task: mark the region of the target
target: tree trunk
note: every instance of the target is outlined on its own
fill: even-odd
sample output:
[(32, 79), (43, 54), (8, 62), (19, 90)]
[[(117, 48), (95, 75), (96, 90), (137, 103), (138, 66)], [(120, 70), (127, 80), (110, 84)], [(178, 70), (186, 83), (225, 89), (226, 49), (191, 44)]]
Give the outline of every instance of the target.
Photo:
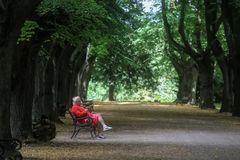
[(239, 16), (240, 12), (240, 8), (239, 4), (237, 0), (230, 1), (226, 0), (222, 0), (222, 6), (221, 4), (222, 13), (224, 18), (224, 22), (225, 32), (227, 31), (226, 37), (229, 50), (230, 54), (229, 55), (230, 62), (233, 75), (233, 87), (232, 85), (233, 91), (233, 102), (234, 100), (232, 112), (233, 111), (232, 115), (235, 116), (240, 116), (240, 85), (239, 81), (240, 79), (239, 75), (240, 67), (239, 63), (240, 59), (240, 47), (238, 44), (240, 40), (240, 29), (239, 31), (240, 25), (240, 18)]
[(109, 86), (109, 101), (114, 101), (115, 100), (114, 96), (114, 92), (115, 86), (113, 83), (110, 83)]
[(177, 96), (177, 102), (183, 103), (196, 104), (196, 85), (198, 76), (198, 72), (192, 59), (187, 62), (183, 63), (184, 64), (180, 67), (182, 68), (181, 72), (177, 72), (179, 77), (179, 84)]
[(86, 102), (86, 93), (85, 95), (86, 89), (86, 85), (85, 81), (87, 80), (86, 77), (87, 79), (86, 74), (87, 69), (88, 71), (89, 63), (89, 56), (90, 44), (88, 44), (87, 50), (85, 54), (85, 59), (81, 67), (81, 68), (78, 73), (77, 80), (77, 90), (78, 94), (84, 102), (85, 100)]
[(234, 76), (233, 83), (234, 99), (233, 112), (233, 116), (240, 116), (240, 63), (239, 65), (240, 59), (240, 44), (239, 46), (240, 38), (240, 29), (239, 31), (240, 25), (240, 9), (239, 2), (235, 0), (234, 3), (235, 5), (232, 7), (233, 11), (233, 18), (232, 16), (233, 23), (232, 23), (233, 28), (232, 28), (234, 40), (235, 47), (236, 51), (235, 50), (233, 57), (232, 55), (233, 73), (233, 78)]
[(240, 116), (240, 68), (239, 64), (240, 60), (240, 56), (239, 58), (235, 60), (234, 59), (235, 63), (233, 71), (234, 78), (233, 83), (234, 98), (234, 102), (232, 115), (235, 116)]
[(11, 43), (4, 44), (0, 46), (0, 77), (1, 75), (0, 82), (0, 127), (0, 139), (7, 139), (11, 138), (10, 123), (10, 102), (11, 94), (10, 90), (11, 84), (11, 67), (12, 55), (14, 48), (13, 41), (11, 45)]
[[(223, 77), (224, 84), (222, 100), (222, 105), (221, 112), (228, 112), (231, 110), (232, 104), (232, 99), (231, 80), (230, 69), (228, 63), (228, 59), (225, 55), (220, 42), (218, 39), (217, 34), (220, 25), (222, 21), (223, 20), (217, 17), (218, 13), (218, 5), (216, 0), (211, 2), (206, 0), (204, 1), (205, 7), (205, 16), (206, 24), (207, 36), (208, 44), (210, 47), (214, 56), (215, 56), (218, 63), (220, 67)], [(226, 34), (226, 30), (225, 28), (225, 32)]]
[(16, 52), (14, 56), (14, 62), (12, 72), (12, 95), (11, 116), (12, 114), (11, 121), (11, 128), (13, 137), (18, 138), (23, 140), (30, 136), (31, 136), (32, 126), (32, 107), (34, 91), (34, 85), (35, 67), (35, 63), (37, 55), (44, 40), (50, 36), (50, 32), (38, 31), (34, 36), (29, 42), (23, 42), (18, 45)]
[(88, 85), (90, 80), (91, 74), (90, 69), (90, 65), (88, 61), (87, 64), (84, 64), (83, 69), (79, 74), (81, 74), (77, 77), (79, 78), (78, 82), (79, 80), (78, 88), (79, 94), (83, 101), (86, 101), (87, 99), (87, 95)]
[[(23, 139), (27, 138), (29, 133), (31, 133), (31, 108), (30, 108), (24, 104), (26, 99), (25, 98), (27, 93), (26, 90), (30, 92), (30, 90), (27, 90), (26, 81), (30, 83), (28, 85), (32, 83), (25, 77), (27, 77), (31, 79), (28, 75), (29, 67), (29, 59), (31, 59), (28, 54), (29, 52), (25, 50), (21, 51), (20, 47), (18, 47), (17, 52), (17, 54), (15, 54), (13, 67), (12, 72), (12, 83), (11, 110), (11, 128), (12, 136), (15, 138)], [(30, 102), (32, 100), (28, 97)]]
[(56, 133), (56, 128), (54, 122), (56, 118), (53, 109), (54, 111), (54, 104), (53, 100), (54, 95), (53, 90), (54, 86), (53, 82), (54, 76), (53, 62), (51, 57), (47, 56), (41, 51), (36, 64), (35, 89), (34, 101), (33, 106), (32, 112), (33, 126), (33, 137), (41, 141), (48, 141), (55, 137)]
[(215, 35), (212, 41), (212, 46), (211, 46), (213, 53), (216, 58), (218, 64), (222, 73), (224, 86), (223, 87), (222, 104), (222, 106), (220, 112), (230, 112), (233, 104), (232, 83), (232, 72), (230, 69), (229, 63), (228, 61), (228, 57), (226, 56), (225, 55), (220, 43), (216, 36), (217, 35)]
[[(0, 23), (0, 77), (1, 75), (0, 82), (0, 135), (0, 139), (10, 139), (12, 138), (10, 125), (10, 114), (11, 94), (11, 79), (12, 61), (12, 57), (14, 53), (16, 46), (17, 37), (19, 33), (20, 27), (20, 25), (12, 24), (13, 16), (11, 15), (3, 16), (1, 12), (0, 14), (0, 18), (1, 16)], [(21, 156), (19, 152), (14, 150), (11, 146), (11, 141), (6, 141), (8, 142), (0, 142), (0, 144), (4, 146), (5, 152), (3, 156), (1, 157), (6, 158), (12, 157), (15, 154)], [(21, 22), (18, 21), (20, 24)]]
[(75, 48), (74, 48), (71, 46), (66, 46), (63, 48), (62, 48), (56, 44), (55, 48), (56, 52), (55, 51), (54, 61), (56, 69), (56, 74), (55, 72), (57, 81), (56, 84), (56, 102), (58, 107), (62, 105), (70, 105), (69, 102), (70, 93), (69, 95), (70, 82), (70, 76), (71, 72), (70, 71), (70, 67), (69, 62), (70, 64), (70, 58)]
[(88, 100), (87, 99), (87, 94), (88, 86), (91, 76), (91, 68), (94, 62), (96, 57), (94, 56), (90, 57), (90, 49), (91, 45), (89, 43), (85, 58), (85, 60), (80, 71), (78, 75), (78, 85), (77, 83), (78, 87), (79, 95), (82, 99), (84, 101)]
[(213, 61), (212, 61), (208, 58), (204, 59), (201, 59), (203, 60), (197, 62), (198, 64), (199, 70), (199, 74), (200, 92), (200, 101), (199, 99), (200, 107), (203, 108), (214, 108), (213, 99), (214, 95), (213, 90), (213, 78), (214, 68)]
[(87, 45), (88, 44), (84, 43), (82, 45), (75, 50), (70, 59), (70, 81), (71, 79), (70, 86), (70, 99), (75, 95), (81, 95), (80, 91), (78, 86), (82, 83), (78, 77), (79, 72), (81, 72), (82, 67), (85, 61), (87, 53)]
[(200, 35), (196, 36), (198, 43), (199, 49), (194, 49), (189, 41), (187, 34), (186, 36), (185, 25), (185, 16), (186, 8), (188, 1), (184, 0), (180, 1), (181, 3), (181, 8), (179, 16), (179, 20), (178, 31), (180, 35), (181, 41), (182, 43), (177, 42), (180, 40), (175, 40), (172, 32), (171, 31), (171, 26), (168, 22), (166, 11), (166, 4), (165, 0), (162, 0), (162, 8), (164, 27), (166, 31), (167, 37), (168, 40), (175, 50), (179, 52), (188, 54), (189, 56), (195, 60), (198, 65), (199, 69), (200, 91), (200, 107), (205, 108), (213, 108), (213, 63), (211, 59), (211, 55), (209, 49), (210, 48), (205, 48), (205, 50), (203, 50), (199, 42), (201, 42), (200, 37)]
[(60, 122), (59, 116), (65, 116), (66, 111), (68, 102), (68, 86), (66, 82), (68, 79), (67, 65), (69, 60), (68, 52), (65, 53), (65, 48), (60, 47), (58, 44), (54, 43), (54, 54), (52, 55), (53, 60), (54, 74), (54, 92), (53, 101), (56, 108), (55, 110), (56, 110), (55, 122)]
[(47, 108), (44, 104), (45, 86), (44, 88), (45, 80), (45, 75), (46, 69), (48, 62), (49, 59), (43, 54), (46, 54), (41, 51), (40, 51), (38, 56), (37, 58), (35, 70), (36, 75), (35, 78), (35, 90), (33, 106), (32, 111), (32, 116), (34, 121), (37, 120), (41, 119), (41, 116), (44, 115), (48, 117), (50, 116)]
[[(46, 116), (47, 117), (51, 119), (49, 120), (54, 120), (53, 114), (54, 102), (53, 103), (54, 95), (54, 66), (52, 57), (43, 52), (44, 51), (40, 51), (37, 60), (38, 60), (36, 66), (35, 86), (35, 92), (33, 110), (33, 119), (37, 119), (35, 120), (41, 119), (42, 115)], [(48, 53), (47, 54), (52, 54), (52, 51), (54, 46), (51, 46)]]
[(27, 134), (23, 136), (26, 137), (32, 137), (32, 112), (33, 98), (35, 90), (34, 86), (35, 70), (36, 57), (39, 50), (39, 48), (37, 47), (33, 47), (33, 50), (30, 50), (31, 56), (28, 56), (28, 66), (24, 82), (25, 82), (24, 87), (24, 92), (23, 105), (26, 110), (25, 110), (24, 114), (24, 119), (23, 119), (25, 126), (23, 126), (24, 128), (24, 134)]
[(55, 121), (56, 119), (56, 105), (54, 99), (55, 99), (54, 96), (55, 91), (54, 88), (55, 87), (54, 80), (54, 67), (53, 60), (51, 57), (48, 61), (45, 72), (44, 79), (44, 106), (41, 106), (45, 108), (45, 114), (50, 120)]
[(168, 49), (170, 53), (168, 57), (169, 57), (178, 75), (178, 87), (177, 98), (176, 102), (183, 103), (196, 104), (196, 89), (198, 77), (198, 70), (197, 70), (195, 61), (187, 55), (182, 53), (183, 54), (172, 51), (171, 47), (168, 48), (170, 49)]
[(218, 60), (218, 63), (221, 69), (223, 76), (223, 84), (224, 82), (223, 90), (222, 101), (222, 105), (220, 111), (221, 112), (231, 112), (233, 103), (233, 95), (232, 86), (231, 71), (227, 63), (225, 62), (219, 62)]
[(83, 81), (85, 89), (84, 90), (84, 96), (87, 101), (87, 96), (89, 83), (91, 79), (92, 72), (93, 66), (95, 62), (96, 57), (94, 56), (95, 57), (90, 57), (88, 64), (89, 64), (85, 72), (85, 76), (86, 74), (85, 78), (84, 83)]
[[(0, 102), (0, 139), (7, 139), (12, 138), (11, 134), (10, 123), (10, 115), (11, 85), (12, 55), (13, 57), (16, 46), (17, 38), (20, 32), (20, 30), (26, 18), (30, 16), (30, 14), (34, 11), (36, 7), (40, 2), (40, 0), (31, 1), (27, 0), (20, 0), (18, 1), (1, 1), (0, 10), (0, 77), (1, 75), (0, 84), (0, 97), (1, 95)], [(10, 147), (10, 142), (2, 144), (5, 148), (6, 154), (2, 158), (12, 158), (12, 154), (17, 151), (13, 151)], [(17, 154), (22, 155), (18, 151)]]

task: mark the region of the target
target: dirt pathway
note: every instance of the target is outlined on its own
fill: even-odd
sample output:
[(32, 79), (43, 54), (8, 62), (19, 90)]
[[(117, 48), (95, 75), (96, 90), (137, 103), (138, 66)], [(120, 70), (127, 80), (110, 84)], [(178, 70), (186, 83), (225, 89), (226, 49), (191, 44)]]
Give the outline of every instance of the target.
[[(22, 150), (23, 155), (28, 159), (80, 159), (101, 160), (105, 159), (112, 160), (118, 159), (141, 160), (203, 160), (240, 160), (240, 118), (235, 118), (225, 114), (221, 114), (211, 110), (201, 110), (197, 107), (183, 106), (175, 106), (152, 104), (130, 103), (119, 103), (117, 104), (109, 104), (95, 105), (95, 110), (101, 112), (108, 123), (113, 126), (113, 130), (105, 133), (107, 138), (103, 140), (95, 140), (91, 139), (89, 133), (83, 132), (74, 139), (70, 139), (71, 131), (71, 122), (69, 118), (63, 120), (66, 124), (58, 126), (58, 135), (50, 144), (26, 145)], [(34, 151), (39, 150), (39, 152)]]

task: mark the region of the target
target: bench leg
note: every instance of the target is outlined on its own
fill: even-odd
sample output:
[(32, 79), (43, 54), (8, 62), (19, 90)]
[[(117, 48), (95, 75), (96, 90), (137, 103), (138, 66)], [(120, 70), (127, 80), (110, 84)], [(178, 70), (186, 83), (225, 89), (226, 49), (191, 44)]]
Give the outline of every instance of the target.
[(91, 127), (90, 129), (91, 137), (94, 139), (96, 136), (96, 128), (95, 127)]
[(76, 132), (74, 137), (76, 137), (80, 131), (80, 127)]
[(76, 126), (74, 126), (73, 132), (71, 138), (72, 139), (74, 137), (76, 137), (80, 130), (79, 128), (78, 131)]

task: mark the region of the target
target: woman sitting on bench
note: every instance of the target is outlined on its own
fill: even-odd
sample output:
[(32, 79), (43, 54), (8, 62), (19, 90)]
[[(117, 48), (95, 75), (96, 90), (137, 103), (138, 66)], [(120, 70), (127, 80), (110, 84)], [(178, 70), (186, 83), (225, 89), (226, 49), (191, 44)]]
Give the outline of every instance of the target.
[(75, 96), (77, 97), (73, 97), (73, 105), (71, 111), (74, 115), (78, 118), (82, 117), (87, 116), (91, 118), (92, 118), (94, 126), (97, 128), (98, 134), (98, 138), (103, 138), (101, 139), (105, 138), (102, 132), (102, 131), (106, 131), (112, 129), (112, 127), (107, 126), (104, 121), (101, 114), (99, 113), (92, 113), (87, 110), (85, 106), (82, 105), (81, 100), (79, 96)]

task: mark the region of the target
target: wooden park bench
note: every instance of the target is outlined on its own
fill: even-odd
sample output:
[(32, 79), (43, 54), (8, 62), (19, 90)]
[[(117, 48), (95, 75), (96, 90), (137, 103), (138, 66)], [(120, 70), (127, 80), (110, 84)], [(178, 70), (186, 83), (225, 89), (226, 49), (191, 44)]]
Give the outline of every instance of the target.
[(72, 119), (73, 123), (73, 129), (71, 139), (77, 136), (81, 129), (82, 130), (88, 130), (90, 133), (92, 138), (96, 137), (96, 128), (93, 124), (93, 122), (92, 118), (88, 117), (84, 117), (78, 118), (73, 114), (72, 113), (69, 109), (68, 112), (70, 115)]

